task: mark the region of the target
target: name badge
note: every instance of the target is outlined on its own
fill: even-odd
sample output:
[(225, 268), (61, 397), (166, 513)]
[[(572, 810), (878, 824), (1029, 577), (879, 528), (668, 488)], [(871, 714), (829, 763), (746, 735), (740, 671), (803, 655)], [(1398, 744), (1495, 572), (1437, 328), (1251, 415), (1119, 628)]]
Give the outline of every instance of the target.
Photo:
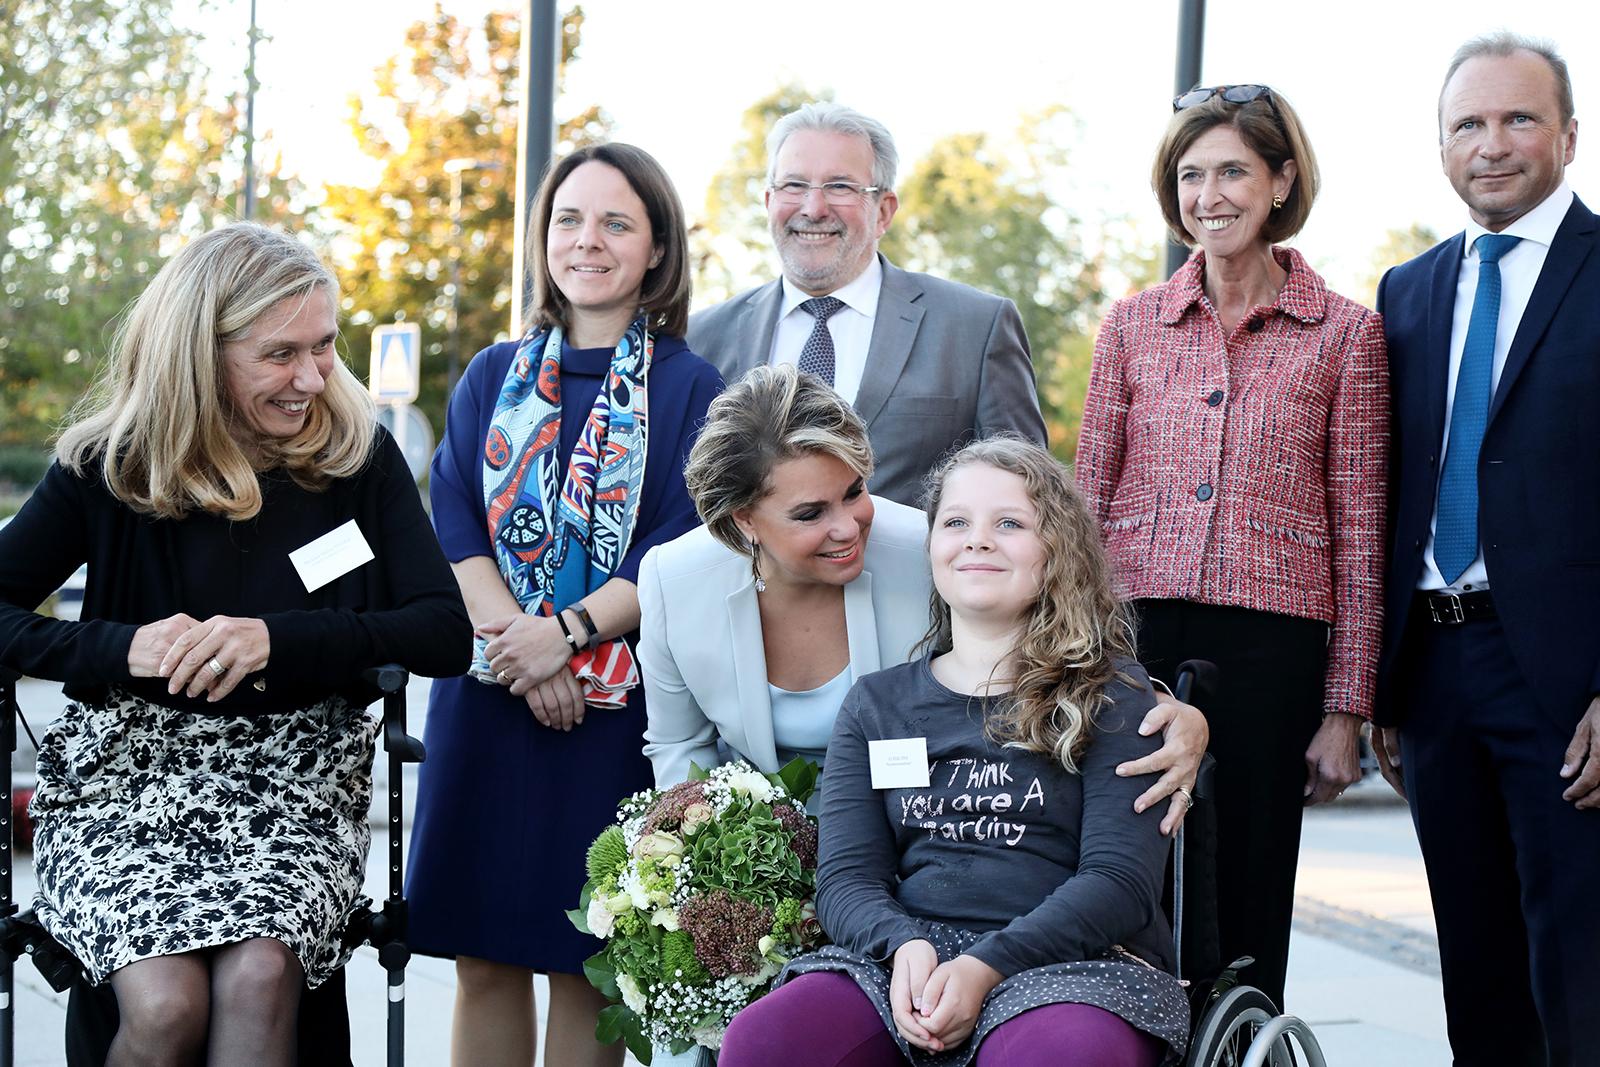
[(872, 789), (913, 788), (927, 787), (930, 782), (925, 737), (875, 740), (869, 741), (869, 761)]
[(308, 593), (314, 591), (375, 558), (374, 554), (361, 532), (355, 520), (350, 521), (288, 554)]

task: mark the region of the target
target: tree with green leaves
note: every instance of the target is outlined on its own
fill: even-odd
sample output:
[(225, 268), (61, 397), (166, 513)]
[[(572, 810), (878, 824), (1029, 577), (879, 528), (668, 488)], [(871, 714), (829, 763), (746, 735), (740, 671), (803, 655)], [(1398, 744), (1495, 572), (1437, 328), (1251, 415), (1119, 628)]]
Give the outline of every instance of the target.
[[(0, 443), (42, 452), (48, 439), (86, 386), (109, 344), (113, 320), (131, 302), (179, 241), (229, 219), (237, 191), (241, 118), (232, 101), (212, 102), (193, 33), (174, 21), (172, 0), (128, 4), (104, 0), (9, 0), (0, 8), (0, 131)], [(301, 211), (297, 188), (271, 173), (262, 179), (261, 216), (281, 219)]]
[[(433, 16), (406, 29), (403, 49), (376, 72), (377, 96), (352, 100), (351, 127), (364, 153), (383, 161), (382, 175), (373, 186), (330, 185), (322, 211), (336, 232), (347, 322), (353, 333), (393, 321), (417, 322), (423, 330), (423, 378), (420, 405), (437, 427), (442, 427), (446, 398), (452, 257), (459, 256), (460, 286), (458, 310), (461, 369), (478, 348), (508, 336), (514, 233), (519, 77), (519, 17), (510, 13), (490, 13), (479, 27), (469, 26), (436, 4)], [(560, 126), (558, 155), (605, 138), (610, 120), (599, 108), (590, 108)], [(443, 165), (454, 158), (478, 164), (462, 172), (461, 232), (455, 235), (451, 209), (451, 178)], [(572, 8), (563, 19), (562, 68), (577, 56), (583, 19), (582, 8)], [(352, 351), (358, 374), (367, 369), (366, 338), (353, 336)]]

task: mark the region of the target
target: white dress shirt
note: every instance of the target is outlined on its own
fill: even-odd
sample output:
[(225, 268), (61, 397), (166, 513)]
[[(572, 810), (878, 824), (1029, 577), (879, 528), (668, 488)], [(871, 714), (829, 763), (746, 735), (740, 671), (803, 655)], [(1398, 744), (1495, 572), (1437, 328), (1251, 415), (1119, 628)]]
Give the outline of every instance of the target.
[[(1522, 239), (1500, 258), (1501, 294), (1493, 357), (1490, 395), (1492, 404), (1510, 348), (1557, 231), (1573, 202), (1574, 194), (1564, 182), (1544, 202), (1499, 232)], [(1451, 336), (1443, 439), (1441, 443), (1439, 471), (1443, 471), (1443, 459), (1448, 443), (1457, 381), (1478, 282), (1479, 258), (1474, 242), (1489, 231), (1470, 218), (1465, 231), (1465, 249), (1459, 272)], [(1447, 585), (1434, 558), (1434, 533), (1437, 523), (1437, 496), (1424, 557), (1425, 568), (1418, 588), (1424, 590), (1474, 591), (1488, 587), (1488, 576), (1482, 550), (1455, 583)]]
[[(881, 289), (882, 267), (875, 254), (864, 272), (851, 282), (829, 294), (848, 305), (829, 318), (827, 325), (834, 344), (835, 359), (834, 390), (847, 402), (854, 403), (863, 376)], [(802, 351), (815, 326), (816, 319), (798, 305), (813, 297), (783, 277), (782, 282), (783, 298), (769, 359), (770, 365), (797, 364)]]

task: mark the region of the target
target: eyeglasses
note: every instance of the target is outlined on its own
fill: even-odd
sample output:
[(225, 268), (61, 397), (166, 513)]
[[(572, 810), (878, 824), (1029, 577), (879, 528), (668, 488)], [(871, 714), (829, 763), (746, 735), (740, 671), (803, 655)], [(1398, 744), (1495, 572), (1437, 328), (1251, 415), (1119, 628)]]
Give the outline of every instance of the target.
[(833, 181), (816, 184), (798, 180), (789, 180), (773, 184), (770, 189), (780, 200), (791, 203), (801, 203), (813, 189), (819, 190), (827, 203), (840, 206), (851, 204), (861, 197), (879, 192), (880, 186), (862, 186), (852, 182)]

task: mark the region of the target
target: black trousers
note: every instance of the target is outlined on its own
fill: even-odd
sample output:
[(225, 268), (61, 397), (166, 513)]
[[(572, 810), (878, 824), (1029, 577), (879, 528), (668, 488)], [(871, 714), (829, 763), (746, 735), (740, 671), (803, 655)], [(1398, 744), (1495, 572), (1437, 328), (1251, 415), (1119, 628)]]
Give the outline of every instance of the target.
[(1402, 689), (1401, 753), (1408, 798), (1425, 862), (1439, 941), (1449, 1036), (1457, 1067), (1595, 1067), (1600, 1061), (1594, 1023), (1600, 1018), (1600, 810), (1580, 811), (1560, 796), (1569, 783), (1557, 774), (1583, 706), (1562, 722), (1541, 708), (1510, 653), (1500, 621), (1493, 618), (1445, 628), (1417, 619), (1414, 611), (1405, 647), (1410, 668)]
[(1210, 751), (1216, 763), (1213, 801), (1217, 818), (1217, 921), (1223, 964), (1247, 955), (1256, 961), (1241, 974), (1282, 1008), (1307, 772), (1303, 756), (1322, 719), (1328, 626), (1324, 622), (1245, 609), (1173, 600), (1137, 600), (1139, 657), (1152, 676), (1171, 682), (1179, 662), (1192, 658), (1211, 660), (1220, 670), (1218, 689), (1201, 706), (1211, 728)]

